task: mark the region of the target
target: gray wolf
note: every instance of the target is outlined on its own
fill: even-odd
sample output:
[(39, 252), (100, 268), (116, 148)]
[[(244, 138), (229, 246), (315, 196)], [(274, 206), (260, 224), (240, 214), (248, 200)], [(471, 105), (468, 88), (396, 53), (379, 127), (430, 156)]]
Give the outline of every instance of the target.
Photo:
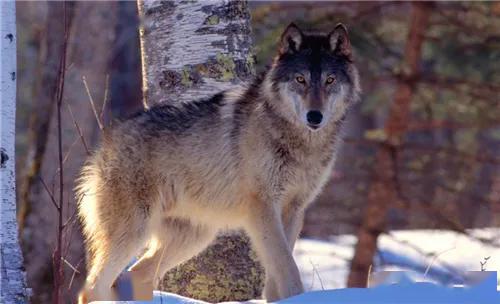
[(303, 286), (291, 252), (301, 229), (305, 210), (317, 195), (327, 180), (332, 169), (347, 111), (358, 99), (360, 89), (358, 72), (353, 62), (351, 48), (346, 28), (339, 24), (329, 33), (306, 33), (291, 23), (282, 34), (277, 55), (266, 73), (242, 89), (221, 92), (208, 99), (179, 105), (162, 105), (143, 111), (105, 131), (101, 145), (84, 167), (76, 189), (79, 203), (78, 212), (86, 242), (87, 274), (86, 283), (79, 297), (80, 304), (95, 300), (110, 300), (115, 297), (112, 286), (118, 275), (137, 254), (143, 254), (129, 270), (136, 282), (154, 287), (166, 271), (196, 255), (210, 244), (219, 231), (242, 228), (248, 234), (266, 273), (264, 296), (271, 301), (303, 293)]

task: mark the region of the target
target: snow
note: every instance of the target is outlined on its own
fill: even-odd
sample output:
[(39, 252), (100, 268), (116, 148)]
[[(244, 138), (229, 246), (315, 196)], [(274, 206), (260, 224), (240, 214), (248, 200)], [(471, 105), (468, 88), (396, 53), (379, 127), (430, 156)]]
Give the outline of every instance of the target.
[[(500, 288), (496, 277), (492, 276), (493, 272), (468, 272), (481, 270), (481, 262), (488, 258), (484, 268), (488, 271), (496, 271), (500, 269), (500, 228), (469, 230), (469, 236), (450, 231), (431, 230), (394, 231), (379, 238), (379, 249), (373, 265), (369, 289), (346, 289), (346, 281), (356, 239), (354, 235), (333, 236), (329, 241), (306, 239), (298, 240), (294, 255), (300, 270), (306, 293), (276, 302), (281, 304), (304, 303), (340, 303), (344, 304), (357, 303), (476, 303), (479, 298), (481, 303), (500, 303), (500, 294), (494, 287)], [(132, 302), (136, 303), (205, 304), (208, 303), (169, 293), (155, 291), (153, 302)], [(246, 303), (251, 304), (267, 303), (263, 299), (244, 302), (224, 302), (224, 304)], [(469, 288), (443, 288), (442, 284), (449, 287), (476, 286)], [(490, 279), (484, 282), (484, 275), (490, 275)]]
[[(495, 271), (500, 269), (500, 246), (482, 242), (475, 238), (486, 239), (493, 243), (500, 241), (500, 229), (478, 229), (469, 231), (471, 237), (451, 231), (437, 230), (394, 231), (389, 235), (383, 235), (378, 239), (379, 250), (374, 262), (373, 269), (375, 278), (371, 280), (372, 286), (377, 284), (377, 273), (383, 271), (410, 271), (410, 277), (416, 281), (427, 281), (450, 285), (468, 283), (467, 271), (481, 271), (481, 262), (489, 256), (485, 269)], [(315, 290), (344, 288), (349, 271), (349, 264), (353, 254), (353, 248), (356, 242), (355, 236), (350, 235), (333, 236), (329, 242), (305, 239), (299, 240), (294, 253), (299, 267), (306, 290)]]

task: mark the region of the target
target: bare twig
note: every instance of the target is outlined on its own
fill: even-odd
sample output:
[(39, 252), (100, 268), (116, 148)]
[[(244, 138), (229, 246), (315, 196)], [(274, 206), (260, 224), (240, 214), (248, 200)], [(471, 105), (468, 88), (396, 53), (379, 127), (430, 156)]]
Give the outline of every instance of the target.
[(75, 268), (73, 268), (74, 270), (68, 286), (68, 290), (70, 290), (72, 286), (72, 284), (76, 275), (76, 274), (80, 274), (80, 273), (77, 269), (80, 265), (83, 260), (83, 259), (84, 258), (80, 259)]
[(70, 222), (76, 218), (77, 209), (75, 209), (73, 213), (66, 221), (63, 226), (66, 227)]
[(454, 247), (447, 249), (438, 253), (434, 254), (433, 258), (431, 262), (427, 267), (424, 273), (424, 279), (425, 279), (430, 269), (439, 256), (441, 256), (443, 254), (456, 248), (457, 247)]
[(65, 264), (66, 264), (75, 272), (79, 274), (80, 274), (80, 271), (79, 271), (70, 263), (63, 257), (61, 257), (63, 262), (65, 262)]
[(485, 267), (487, 263), (490, 258), (490, 256), (486, 257), (482, 260), (484, 261), (480, 261), (481, 269), (481, 271), (486, 271), (486, 268)]
[(53, 302), (56, 304), (60, 304), (62, 292), (62, 287), (64, 283), (64, 271), (61, 263), (62, 255), (62, 247), (64, 227), (63, 222), (64, 194), (63, 190), (64, 184), (64, 179), (62, 143), (62, 124), (61, 111), (65, 80), (67, 47), (68, 37), (68, 28), (66, 8), (66, 3), (63, 2), (64, 41), (62, 47), (63, 49), (59, 67), (58, 80), (58, 85), (56, 93), (57, 117), (58, 150), (58, 160), (60, 169), (59, 172), (59, 197), (58, 220), (58, 227), (57, 246), (56, 250), (53, 254), (54, 272), (54, 291)]
[(95, 104), (88, 85), (85, 76), (82, 76), (82, 80), (86, 90), (87, 94), (89, 98), (89, 101), (91, 105), (93, 112), (99, 127), (101, 131), (104, 129), (103, 125), (97, 112)]
[(65, 155), (63, 161), (63, 165), (65, 164), (68, 159), (70, 154), (73, 147), (76, 143), (78, 139), (77, 137), (72, 143), (68, 149), (68, 150)]
[(67, 107), (74, 124), (78, 134), (86, 151), (87, 155), (89, 155), (91, 154), (86, 142), (82, 131), (80, 127), (75, 118), (71, 108), (69, 104), (65, 101)]
[(66, 73), (67, 73), (73, 68), (74, 64), (74, 62), (73, 62), (69, 64), (66, 69)]
[(51, 201), (57, 210), (59, 210), (59, 207), (55, 198), (50, 190), (44, 181), (42, 177), (40, 177), (40, 180), (45, 189), (49, 196), (51, 200)]
[[(406, 246), (412, 249), (419, 254), (427, 258), (434, 254), (432, 253), (426, 252), (420, 247), (416, 245), (405, 240), (403, 240), (399, 239), (389, 232), (385, 234), (394, 241)], [(449, 272), (451, 276), (457, 278), (461, 278), (463, 277), (463, 273), (461, 273), (459, 269), (455, 269), (455, 267), (443, 261), (440, 261), (440, 265)], [(436, 254), (435, 252), (434, 255)]]
[(309, 261), (311, 265), (313, 268), (313, 277), (314, 279), (314, 274), (316, 274), (316, 276), (317, 276), (321, 286), (322, 290), (325, 290), (322, 280), (317, 269), (315, 264), (313, 263), (311, 259), (309, 259)]
[(103, 101), (100, 116), (100, 121), (103, 122), (104, 122), (104, 118), (105, 108), (107, 104), (109, 96), (109, 74), (107, 74), (106, 77), (105, 88)]
[[(72, 143), (68, 149), (68, 150), (65, 155), (63, 161), (63, 165), (64, 165), (69, 157), (70, 154), (73, 147), (76, 143), (78, 140), (78, 138), (76, 138)], [(57, 176), (59, 172), (60, 168), (58, 167), (54, 173), (54, 175), (52, 177), (51, 182), (53, 182)]]
[(372, 269), (373, 264), (370, 264), (368, 271), (367, 279), (367, 283), (366, 284), (367, 288), (370, 288), (370, 280)]

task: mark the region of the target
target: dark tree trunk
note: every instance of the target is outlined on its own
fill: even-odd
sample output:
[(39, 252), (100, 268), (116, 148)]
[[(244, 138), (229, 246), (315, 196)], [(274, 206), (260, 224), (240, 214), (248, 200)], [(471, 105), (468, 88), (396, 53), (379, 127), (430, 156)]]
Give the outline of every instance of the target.
[(358, 233), (358, 241), (355, 247), (355, 253), (351, 263), (350, 272), (347, 283), (348, 287), (366, 287), (369, 269), (372, 264), (377, 247), (378, 236), (386, 229), (386, 214), (391, 204), (397, 199), (398, 188), (396, 167), (398, 146), (402, 141), (407, 129), (407, 124), (410, 117), (410, 105), (419, 72), (424, 34), (427, 28), (431, 4), (420, 2), (413, 2), (408, 37), (403, 64), (403, 73), (398, 78), (398, 82), (392, 105), (384, 129), (387, 140), (380, 145), (376, 158), (372, 183), (368, 192), (367, 205), (362, 223)]
[(113, 44), (113, 52), (110, 64), (111, 73), (109, 83), (109, 101), (104, 117), (106, 125), (111, 122), (109, 118), (118, 117), (125, 117), (143, 108), (142, 99), (142, 91), (141, 87), (142, 81), (141, 68), (140, 47), (138, 27), (139, 27), (139, 20), (137, 6), (134, 2), (118, 2), (118, 19), (115, 32), (116, 32), (115, 42)]

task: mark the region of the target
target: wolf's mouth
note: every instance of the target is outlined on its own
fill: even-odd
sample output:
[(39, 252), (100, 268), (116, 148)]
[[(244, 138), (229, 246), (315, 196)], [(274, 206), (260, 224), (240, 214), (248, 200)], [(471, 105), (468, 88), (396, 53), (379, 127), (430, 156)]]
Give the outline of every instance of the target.
[(307, 125), (310, 129), (314, 130), (318, 130), (321, 126), (321, 124), (312, 124), (308, 123)]

